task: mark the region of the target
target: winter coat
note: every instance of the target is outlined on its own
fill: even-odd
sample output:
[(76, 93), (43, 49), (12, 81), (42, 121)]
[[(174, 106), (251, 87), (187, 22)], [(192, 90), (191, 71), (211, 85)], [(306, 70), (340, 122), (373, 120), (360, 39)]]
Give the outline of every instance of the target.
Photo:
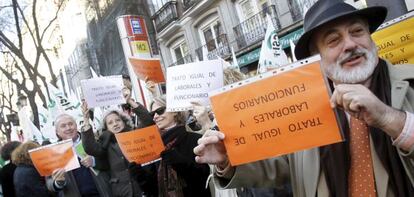
[[(229, 180), (219, 177), (215, 173), (214, 182), (222, 188), (231, 188), (244, 186), (251, 187), (277, 187), (284, 183), (290, 179), (294, 196), (301, 197), (329, 196), (329, 191), (324, 173), (320, 165), (320, 156), (319, 147), (307, 150), (301, 151), (291, 154), (238, 166), (236, 168), (233, 177)], [(411, 82), (414, 80), (414, 65), (392, 65), (388, 63), (389, 74), (391, 82), (391, 99), (392, 107), (413, 113), (414, 111), (414, 83)], [(373, 165), (374, 171), (377, 196), (382, 197), (393, 197), (395, 195), (389, 186), (389, 175), (382, 164), (377, 154), (372, 154)], [(405, 171), (409, 178), (412, 186), (414, 186), (414, 150), (406, 152), (400, 150), (399, 155)], [(374, 146), (371, 146), (371, 152), (375, 152)], [(373, 143), (371, 138), (371, 144)]]
[[(162, 159), (177, 172), (177, 176), (184, 180), (183, 187), (183, 192), (184, 196), (195, 196), (200, 197), (207, 196), (211, 196), (210, 191), (206, 186), (208, 176), (210, 172), (209, 166), (205, 164), (199, 164), (195, 162), (195, 155), (193, 152), (193, 148), (197, 145), (197, 141), (202, 135), (186, 131), (185, 126), (178, 126), (171, 129), (165, 133), (162, 137), (164, 144), (168, 144), (172, 141), (176, 139), (174, 146), (162, 153)], [(147, 196), (160, 196), (158, 193), (158, 182), (160, 162), (158, 162), (142, 167), (142, 170), (137, 171), (138, 174), (133, 174), (138, 180), (142, 188)]]
[(13, 177), (16, 166), (12, 163), (10, 162), (4, 166), (3, 167), (0, 171), (0, 182), (2, 187), (3, 195), (6, 197), (15, 197), (14, 184)]
[[(113, 196), (118, 197), (132, 197), (141, 196), (141, 190), (136, 180), (131, 179), (128, 169), (128, 165), (129, 163), (123, 155), (114, 135), (111, 132), (104, 130), (98, 140), (96, 142), (93, 132), (92, 127), (89, 130), (82, 132), (82, 142), (86, 153), (93, 156), (97, 159), (101, 161), (107, 161), (107, 166), (104, 170), (108, 170), (110, 179), (109, 183), (111, 186)], [(133, 109), (133, 111), (139, 119), (137, 127), (140, 128), (146, 127), (154, 124), (152, 118), (147, 110), (140, 104), (138, 108)]]
[(45, 178), (40, 176), (40, 175), (37, 171), (33, 165), (27, 165), (21, 164), (16, 167), (14, 174), (14, 179), (15, 191), (16, 197), (45, 197), (52, 196), (47, 189), (45, 182)]

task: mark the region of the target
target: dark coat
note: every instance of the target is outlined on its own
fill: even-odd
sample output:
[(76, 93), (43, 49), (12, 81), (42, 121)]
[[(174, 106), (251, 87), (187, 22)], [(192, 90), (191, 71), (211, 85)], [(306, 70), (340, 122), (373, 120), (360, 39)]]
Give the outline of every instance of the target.
[(3, 194), (6, 197), (15, 197), (15, 194), (13, 177), (16, 166), (12, 163), (11, 162), (3, 166), (3, 167), (0, 172), (0, 180), (2, 188)]
[[(68, 171), (70, 172), (66, 172), (65, 177), (66, 183), (62, 190), (59, 190), (55, 188), (53, 179), (50, 177), (52, 176), (46, 177), (46, 185), (49, 191), (56, 192), (58, 193), (58, 196), (63, 197), (80, 197), (82, 196), (80, 192), (74, 175), (72, 171)], [(112, 194), (110, 188), (108, 188), (108, 179), (106, 173), (107, 172), (98, 172), (98, 175), (94, 175), (96, 174), (90, 170), (89, 169), (89, 173), (91, 173), (93, 180), (98, 191), (101, 197), (112, 197)]]
[[(205, 188), (210, 171), (208, 164), (199, 164), (195, 162), (195, 155), (193, 152), (193, 148), (197, 145), (197, 141), (202, 135), (186, 131), (185, 126), (178, 126), (166, 132), (162, 137), (164, 144), (167, 144), (176, 138), (176, 141), (172, 147), (162, 153), (162, 159), (176, 171), (178, 176), (184, 180), (183, 192), (185, 196), (195, 196), (199, 197), (206, 196), (211, 196), (210, 190)], [(134, 177), (137, 178), (142, 188), (147, 196), (158, 196), (158, 183), (157, 179), (158, 175), (159, 162), (142, 167), (140, 171), (134, 171), (139, 174), (133, 174)]]
[[(98, 141), (95, 140), (92, 128), (89, 129), (89, 130), (82, 132), (82, 141), (86, 153), (93, 156), (100, 161), (107, 160), (107, 168), (101, 170), (109, 170), (110, 178), (109, 182), (112, 190), (113, 196), (126, 197), (141, 196), (141, 190), (136, 180), (132, 179), (128, 170), (128, 162), (122, 153), (114, 135), (108, 131), (103, 131), (101, 136), (99, 137)], [(143, 106), (139, 105), (140, 106), (132, 110), (137, 116), (139, 120), (138, 128), (146, 127), (154, 124), (152, 118), (147, 110)]]
[(48, 191), (45, 182), (45, 178), (40, 176), (40, 175), (37, 171), (34, 166), (30, 165), (25, 165), (21, 164), (23, 165), (17, 165), (17, 166), (14, 173), (14, 181), (16, 197), (45, 197), (52, 196)]

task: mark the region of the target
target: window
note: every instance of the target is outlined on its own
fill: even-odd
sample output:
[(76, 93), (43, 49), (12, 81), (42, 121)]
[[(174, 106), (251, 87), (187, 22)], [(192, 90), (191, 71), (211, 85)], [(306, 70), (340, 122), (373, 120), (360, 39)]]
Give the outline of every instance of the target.
[(237, 14), (238, 14), (240, 21), (244, 21), (248, 19), (254, 15), (258, 13), (262, 10), (264, 10), (269, 6), (267, 0), (240, 0), (236, 5)]
[[(224, 31), (221, 24), (217, 17), (215, 19), (208, 21), (210, 22), (205, 23), (205, 25), (200, 28), (200, 33), (201, 41), (203, 46), (203, 50), (207, 49), (207, 53), (208, 52), (212, 51), (224, 45), (224, 41), (221, 37), (224, 33)], [(203, 53), (205, 53), (204, 50)]]
[(176, 42), (176, 44), (171, 47), (172, 54), (173, 60), (173, 62), (177, 62), (175, 63), (180, 64), (188, 63), (187, 59), (186, 61), (186, 56), (190, 55), (189, 54), (188, 46), (184, 40), (179, 40), (181, 41)]

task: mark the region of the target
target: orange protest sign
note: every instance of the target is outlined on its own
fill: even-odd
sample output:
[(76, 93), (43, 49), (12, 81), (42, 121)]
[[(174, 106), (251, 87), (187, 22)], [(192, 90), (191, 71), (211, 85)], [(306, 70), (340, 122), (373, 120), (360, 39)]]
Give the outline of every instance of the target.
[(329, 103), (329, 92), (318, 62), (316, 62), (266, 78), (243, 85), (227, 91), (214, 94), (210, 97), (214, 113), (220, 129), (226, 136), (224, 141), (231, 165), (238, 165), (294, 152), (310, 148), (334, 143), (342, 141), (342, 136), (337, 122), (335, 113)]
[(145, 80), (148, 76), (148, 79), (156, 83), (166, 82), (165, 81), (164, 75), (162, 70), (160, 60), (157, 58), (148, 58), (144, 59), (144, 58), (129, 57), (129, 60), (133, 68), (135, 73), (141, 80)]
[(141, 164), (149, 162), (160, 158), (160, 154), (165, 148), (161, 138), (160, 134), (156, 125), (145, 128), (127, 132), (119, 133), (115, 135), (122, 152), (129, 162), (135, 162)]
[(50, 176), (55, 169), (64, 168), (66, 172), (80, 167), (80, 165), (76, 155), (72, 147), (73, 143), (72, 140), (66, 140), (64, 141), (37, 148), (29, 151), (30, 156), (33, 163), (35, 167), (41, 176)]

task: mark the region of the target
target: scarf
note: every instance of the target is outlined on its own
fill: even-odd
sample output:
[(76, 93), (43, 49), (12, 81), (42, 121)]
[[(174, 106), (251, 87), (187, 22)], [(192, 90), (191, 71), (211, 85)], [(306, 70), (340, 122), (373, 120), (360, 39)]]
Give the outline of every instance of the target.
[[(389, 186), (396, 196), (408, 196), (413, 194), (414, 190), (402, 164), (396, 147), (393, 146), (389, 136), (383, 131), (377, 128), (369, 127), (369, 131), (377, 154), (381, 162), (389, 176)], [(328, 185), (330, 196), (341, 197), (348, 197), (348, 177), (350, 165), (349, 141), (347, 140), (346, 141), (326, 146), (320, 148), (321, 164), (321, 169), (325, 172), (327, 185)], [(380, 59), (378, 64), (373, 73), (370, 90), (383, 102), (389, 106), (391, 105), (391, 84), (388, 70), (386, 62), (384, 60)], [(349, 138), (349, 125), (345, 113), (342, 111), (338, 110), (339, 119), (344, 132), (345, 139), (350, 139)], [(333, 87), (331, 83), (331, 88)]]
[[(158, 171), (158, 192), (159, 196), (166, 197), (183, 197), (184, 195), (183, 191), (183, 187), (185, 187), (186, 183), (177, 173), (172, 167), (173, 166), (166, 164), (162, 159), (159, 164)], [(165, 150), (169, 150), (171, 149), (181, 142), (182, 138), (186, 131), (184, 126), (177, 126), (167, 131), (162, 135), (162, 139), (164, 143), (166, 148)]]

